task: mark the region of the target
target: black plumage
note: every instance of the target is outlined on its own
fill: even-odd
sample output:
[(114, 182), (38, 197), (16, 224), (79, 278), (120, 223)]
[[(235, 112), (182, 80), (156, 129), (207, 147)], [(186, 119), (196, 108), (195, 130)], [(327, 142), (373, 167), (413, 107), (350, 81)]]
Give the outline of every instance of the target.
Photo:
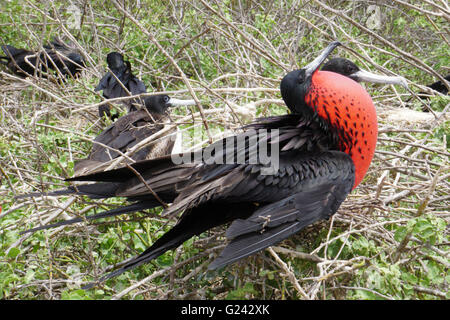
[(15, 74), (21, 77), (40, 75), (46, 78), (46, 74), (49, 69), (54, 70), (65, 76), (77, 76), (85, 66), (85, 62), (80, 52), (73, 46), (65, 43), (56, 37), (52, 42), (44, 46), (44, 52), (36, 52), (24, 49), (16, 48), (9, 45), (5, 45), (1, 46), (5, 56), (0, 56), (0, 62), (5, 65)]
[[(195, 104), (193, 100), (182, 100), (171, 98), (166, 95), (156, 95), (148, 97), (123, 101), (127, 105), (129, 113), (117, 119), (118, 115), (111, 115), (110, 105), (100, 105), (99, 110), (99, 116), (105, 115), (116, 121), (106, 128), (94, 141), (91, 153), (87, 158), (76, 163), (74, 167), (75, 174), (79, 175), (94, 170), (101, 170), (105, 167), (105, 163), (122, 155), (145, 139), (154, 135), (163, 130), (169, 120), (168, 113), (168, 108), (174, 106)], [(120, 53), (112, 52), (107, 55), (107, 62), (110, 70), (100, 81), (94, 91), (102, 91), (105, 98), (109, 99), (146, 93), (146, 88), (143, 82), (132, 74), (130, 62), (124, 60)], [(165, 130), (163, 135), (150, 142), (129, 157), (124, 159), (126, 163), (144, 160), (170, 154), (174, 146), (176, 126), (172, 126), (172, 128)]]
[[(284, 100), (293, 113), (289, 115), (265, 118), (249, 125), (244, 133), (217, 142), (199, 151), (179, 156), (195, 159), (196, 155), (208, 153), (217, 160), (211, 163), (177, 162), (172, 155), (131, 164), (132, 171), (128, 167), (69, 179), (75, 181), (95, 181), (96, 183), (58, 191), (55, 195), (74, 193), (87, 195), (93, 198), (126, 197), (132, 204), (127, 206), (88, 217), (94, 219), (132, 212), (171, 203), (163, 212), (163, 216), (175, 216), (181, 214), (177, 224), (140, 255), (132, 259), (122, 267), (105, 276), (101, 280), (110, 278), (149, 261), (178, 246), (191, 237), (219, 225), (232, 222), (227, 232), (229, 243), (209, 268), (214, 270), (275, 244), (314, 222), (329, 217), (334, 214), (353, 187), (355, 179), (355, 168), (351, 157), (340, 149), (339, 133), (331, 131), (310, 107), (306, 107), (304, 99), (310, 88), (312, 75), (326, 57), (340, 43), (332, 43), (319, 58), (295, 74), (300, 74), (293, 79), (291, 73), (281, 81), (281, 92)], [(270, 171), (267, 161), (261, 159), (260, 146), (269, 145), (269, 153), (279, 152), (278, 170)], [(35, 228), (30, 231), (81, 221), (77, 218), (73, 220)], [(241, 141), (246, 137), (244, 145), (231, 144), (229, 139)], [(261, 130), (278, 129), (277, 133), (261, 134)], [(260, 161), (250, 161), (255, 153)], [(220, 159), (233, 161), (220, 164)], [(239, 157), (244, 161), (236, 161)]]
[[(444, 95), (448, 95), (448, 91), (449, 93), (447, 86), (440, 80), (428, 85), (427, 86), (427, 87)], [(422, 99), (427, 99), (428, 97), (426, 93), (424, 92), (419, 92), (418, 96)], [(450, 75), (447, 75), (444, 79), (448, 82), (450, 82)]]
[[(82, 160), (76, 163), (74, 167), (75, 174), (79, 175), (95, 169), (100, 170), (102, 164), (118, 157), (126, 152), (140, 142), (147, 138), (152, 136), (164, 128), (169, 120), (168, 113), (168, 108), (177, 104), (179, 100), (173, 99), (166, 95), (156, 95), (144, 98), (144, 107), (139, 110), (131, 112), (121, 117), (109, 126), (99, 135), (95, 138), (91, 152), (87, 159)], [(134, 161), (140, 161), (170, 154), (174, 145), (176, 128), (174, 125), (163, 134), (129, 157)], [(125, 159), (125, 162), (129, 163), (129, 159)]]
[(72, 44), (68, 44), (62, 41), (58, 38), (54, 38), (53, 41), (46, 45), (44, 47), (47, 53), (55, 64), (55, 66), (49, 64), (51, 69), (57, 69), (62, 75), (67, 76), (75, 76), (79, 74), (86, 66), (85, 61), (78, 49)]
[[(446, 85), (440, 80), (437, 81), (431, 84), (427, 85), (427, 87), (443, 95), (448, 95), (448, 89)], [(429, 100), (431, 95), (427, 92), (421, 91), (416, 95), (422, 100)], [(430, 107), (424, 104), (422, 106), (422, 110), (423, 112), (427, 112), (431, 111), (429, 109)], [(448, 82), (450, 82), (450, 75), (447, 75), (444, 79)], [(405, 101), (408, 102), (410, 101), (414, 98), (412, 97), (408, 99)]]
[[(5, 65), (15, 74), (19, 76), (24, 77), (34, 75), (34, 73), (39, 74), (40, 70), (37, 69), (38, 61), (38, 54), (29, 50), (16, 48), (12, 46), (8, 45), (3, 45), (1, 47), (5, 55), (0, 57), (0, 62)], [(46, 70), (46, 66), (44, 71)]]
[(329, 71), (341, 74), (345, 76), (350, 77), (359, 71), (360, 71), (360, 69), (356, 64), (349, 60), (344, 58), (332, 58), (324, 64), (321, 68), (322, 71)]
[[(109, 70), (103, 77), (95, 89), (95, 91), (103, 91), (103, 97), (110, 99), (146, 93), (146, 88), (143, 82), (134, 75), (131, 70), (131, 65), (129, 61), (125, 61), (123, 55), (117, 52), (112, 52), (107, 55), (107, 62)], [(134, 104), (138, 104), (142, 105), (142, 101), (139, 99), (127, 99), (122, 102), (127, 106), (129, 112), (137, 110)], [(111, 118), (111, 113), (109, 105), (104, 104), (99, 107), (99, 117), (105, 116)]]
[[(447, 86), (445, 86), (443, 82), (440, 80), (426, 86), (444, 95), (447, 95), (449, 91)], [(447, 75), (444, 79), (448, 82), (450, 82), (450, 75)]]

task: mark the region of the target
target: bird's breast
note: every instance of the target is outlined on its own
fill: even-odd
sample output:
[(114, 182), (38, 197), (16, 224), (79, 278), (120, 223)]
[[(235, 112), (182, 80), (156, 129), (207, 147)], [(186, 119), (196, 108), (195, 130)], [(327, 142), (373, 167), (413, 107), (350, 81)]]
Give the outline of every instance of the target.
[(359, 84), (351, 79), (336, 73), (324, 71), (318, 71), (313, 76), (311, 83), (311, 87), (305, 98), (306, 104), (312, 108), (329, 126), (329, 130), (334, 132), (338, 137), (338, 145), (340, 150), (350, 155), (355, 165), (355, 187), (360, 183), (368, 169), (374, 154), (377, 140), (378, 130), (376, 111), (372, 99), (365, 89)]

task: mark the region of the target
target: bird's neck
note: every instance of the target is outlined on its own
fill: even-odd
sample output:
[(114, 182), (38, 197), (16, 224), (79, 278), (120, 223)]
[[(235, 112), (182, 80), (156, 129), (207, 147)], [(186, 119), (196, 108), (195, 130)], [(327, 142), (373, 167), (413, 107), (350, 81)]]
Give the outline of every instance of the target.
[(317, 72), (309, 90), (305, 98), (305, 102), (321, 120), (325, 122), (328, 127), (328, 132), (337, 137), (337, 148), (346, 153), (352, 158), (355, 166), (355, 187), (361, 182), (369, 167), (375, 151), (378, 131), (376, 112), (372, 100), (367, 92), (356, 82), (344, 76), (331, 72)]

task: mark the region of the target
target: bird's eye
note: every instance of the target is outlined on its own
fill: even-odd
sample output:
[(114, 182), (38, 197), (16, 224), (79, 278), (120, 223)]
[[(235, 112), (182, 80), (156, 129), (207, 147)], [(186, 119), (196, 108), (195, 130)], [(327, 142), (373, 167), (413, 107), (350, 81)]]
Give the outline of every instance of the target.
[(164, 98), (164, 102), (168, 102), (170, 98), (168, 96), (164, 96), (163, 100)]
[(346, 68), (346, 74), (350, 75), (358, 71), (358, 68), (356, 66), (352, 65), (347, 65)]

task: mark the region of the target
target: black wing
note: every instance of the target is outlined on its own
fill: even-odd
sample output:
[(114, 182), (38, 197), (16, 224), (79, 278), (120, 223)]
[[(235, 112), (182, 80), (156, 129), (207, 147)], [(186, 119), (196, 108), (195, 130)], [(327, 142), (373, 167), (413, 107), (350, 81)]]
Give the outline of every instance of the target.
[(49, 69), (58, 70), (63, 75), (68, 75), (73, 76), (80, 72), (85, 66), (84, 60), (76, 49), (67, 45), (57, 38), (52, 42), (44, 46), (47, 55), (42, 52), (38, 53), (23, 49), (19, 49), (9, 45), (1, 46), (6, 56), (0, 57), (12, 72), (22, 77), (35, 74), (35, 70), (39, 72), (41, 71), (45, 72)]
[(215, 269), (220, 268), (275, 244), (298, 232), (307, 226), (317, 221), (328, 218), (335, 213), (352, 189), (354, 181), (354, 167), (351, 158), (346, 154), (334, 152), (328, 155), (323, 154), (322, 163), (327, 162), (329, 171), (324, 173), (324, 179), (318, 179), (311, 183), (301, 191), (276, 202), (263, 206), (246, 219), (236, 219), (228, 229), (226, 235), (230, 242), (217, 259), (209, 265), (209, 269)]
[[(77, 162), (74, 169), (77, 174), (88, 171), (102, 163), (116, 158), (130, 149), (140, 142), (156, 133), (162, 129), (165, 125), (157, 121), (162, 119), (152, 119), (148, 114), (146, 110), (140, 110), (132, 112), (120, 118), (104, 130), (100, 135), (95, 138), (91, 153), (88, 158)], [(175, 141), (174, 137), (167, 135), (172, 132), (167, 132), (165, 137), (149, 144), (129, 157), (135, 161), (140, 161), (153, 158), (158, 156), (170, 154)], [(173, 133), (176, 129), (172, 129)]]
[[(304, 122), (296, 126), (292, 123), (296, 116), (288, 116), (267, 119), (259, 122), (258, 127), (270, 128), (274, 120), (278, 127), (284, 123), (277, 137), (267, 136), (256, 141), (256, 146), (264, 141), (270, 143), (279, 142), (281, 151), (279, 157), (279, 170), (270, 174), (262, 171), (267, 167), (262, 164), (251, 164), (248, 157), (255, 151), (255, 143), (248, 143), (243, 150), (234, 146), (228, 147), (225, 140), (218, 141), (215, 146), (226, 146), (213, 155), (218, 159), (246, 153), (246, 163), (218, 164), (175, 164), (170, 156), (135, 163), (131, 165), (134, 170), (125, 168), (73, 178), (68, 180), (93, 181), (103, 181), (82, 188), (81, 193), (98, 197), (105, 197), (109, 194), (126, 197), (131, 201), (137, 202), (136, 207), (142, 208), (144, 201), (153, 201), (152, 205), (157, 206), (153, 192), (157, 194), (163, 201), (172, 205), (164, 210), (165, 215), (175, 215), (182, 214), (177, 225), (157, 241), (153, 246), (118, 270), (106, 277), (113, 276), (153, 259), (168, 250), (176, 247), (192, 236), (197, 235), (213, 227), (229, 222), (234, 221), (227, 234), (231, 242), (211, 268), (217, 268), (233, 262), (276, 243), (316, 221), (327, 218), (335, 212), (352, 188), (354, 179), (354, 168), (352, 160), (347, 154), (337, 151), (322, 151), (336, 148), (328, 138), (321, 138), (320, 128), (315, 128), (313, 123)], [(103, 212), (103, 216), (113, 215), (118, 211)], [(130, 204), (130, 210), (125, 209), (120, 213), (133, 211)], [(194, 158), (193, 154), (187, 154)]]
[(81, 55), (78, 49), (73, 46), (63, 42), (63, 41), (56, 37), (53, 41), (46, 45), (44, 47), (48, 55), (52, 61), (47, 62), (48, 67), (52, 69), (57, 70), (64, 76), (71, 76), (73, 77), (77, 75), (86, 67), (84, 59)]
[[(218, 258), (210, 265), (209, 269), (215, 269), (236, 261), (277, 243), (296, 233), (305, 227), (319, 220), (328, 218), (335, 213), (352, 188), (354, 180), (354, 168), (352, 160), (347, 154), (335, 151), (316, 154), (296, 155), (292, 152), (284, 156), (279, 171), (272, 175), (263, 175), (258, 165), (248, 165), (233, 167), (226, 174), (212, 180), (200, 181), (209, 170), (204, 170), (202, 175), (194, 174), (189, 176), (186, 184), (179, 184), (178, 196), (170, 208), (165, 210), (165, 214), (184, 211), (177, 224), (140, 255), (130, 261), (121, 268), (106, 276), (102, 280), (112, 277), (156, 258), (168, 250), (175, 248), (194, 235), (198, 235), (207, 230), (234, 220), (227, 232), (227, 236), (231, 241)], [(130, 188), (126, 188), (118, 194), (129, 193)], [(296, 157), (299, 156), (298, 162), (294, 162)]]
[(108, 99), (129, 96), (130, 92), (132, 96), (146, 92), (146, 88), (143, 82), (132, 74), (131, 70), (131, 66), (128, 61), (124, 61), (122, 55), (116, 55), (114, 60), (109, 59), (108, 66), (110, 69), (99, 82), (98, 86), (93, 90), (98, 91), (103, 90), (104, 97)]
[[(104, 75), (95, 89), (95, 91), (103, 91), (103, 95), (106, 99), (110, 99), (132, 95), (136, 95), (146, 93), (146, 88), (143, 82), (132, 74), (130, 62), (124, 60), (122, 55), (116, 52), (108, 53), (108, 66), (110, 70)], [(133, 106), (135, 104), (142, 104), (140, 99), (133, 99), (131, 100), (124, 100), (123, 102), (129, 109), (129, 111), (135, 111), (138, 109)], [(101, 105), (99, 108), (99, 116), (102, 117), (105, 115), (112, 119), (109, 105)]]

